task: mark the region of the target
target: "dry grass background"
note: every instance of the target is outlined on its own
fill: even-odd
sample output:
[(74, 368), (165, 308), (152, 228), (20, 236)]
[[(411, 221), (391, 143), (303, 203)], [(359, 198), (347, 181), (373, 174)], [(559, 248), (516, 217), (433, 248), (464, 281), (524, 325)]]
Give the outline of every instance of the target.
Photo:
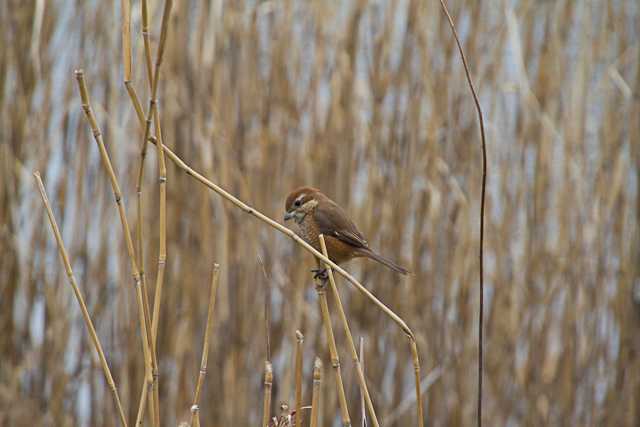
[[(184, 0), (174, 5), (159, 94), (164, 142), (199, 171), (273, 218), (282, 218), (285, 195), (296, 186), (309, 183), (319, 187), (348, 209), (374, 247), (408, 265), (415, 274), (404, 280), (364, 260), (349, 266), (369, 289), (404, 318), (417, 335), (425, 375), (436, 372), (424, 402), (429, 425), (471, 425), (475, 415), (478, 289), (477, 263), (480, 166), (477, 120), (450, 30), (436, 1), (352, 2), (288, 1), (236, 2)], [(635, 1), (450, 1), (486, 114), (490, 169), (486, 226), (486, 333), (484, 421), (488, 425), (637, 425), (640, 415), (640, 45), (640, 8)], [(122, 81), (119, 1), (7, 0), (0, 7), (0, 425), (116, 425), (114, 406), (58, 257), (30, 172), (40, 168), (79, 281), (130, 420), (134, 418), (143, 375), (135, 296), (112, 192), (82, 113), (72, 70), (84, 67), (96, 113), (120, 180), (133, 227), (140, 130)], [(187, 419), (198, 373), (207, 310), (209, 274), (214, 261), (222, 266), (207, 375), (200, 397), (202, 425), (258, 425), (262, 411), (262, 372), (266, 355), (264, 305), (269, 297), (275, 408), (282, 399), (293, 403), (293, 360), (296, 328), (305, 333), (305, 400), (310, 402), (313, 356), (317, 353), (325, 364), (322, 425), (338, 424), (336, 398), (309, 269), (315, 262), (289, 240), (227, 204), (168, 163), (168, 259), (158, 341), (163, 426)], [(355, 337), (363, 336), (367, 379), (382, 425), (414, 426), (412, 365), (406, 339), (390, 321), (344, 284), (340, 289)], [(146, 271), (153, 284), (157, 253), (157, 190), (146, 185)], [(135, 83), (142, 101), (148, 96), (142, 58), (139, 3), (132, 2)], [(336, 331), (352, 418), (358, 419), (359, 394), (342, 332)], [(151, 1), (153, 47), (157, 45), (162, 2)], [(155, 150), (151, 148), (145, 180), (150, 184), (157, 176)]]

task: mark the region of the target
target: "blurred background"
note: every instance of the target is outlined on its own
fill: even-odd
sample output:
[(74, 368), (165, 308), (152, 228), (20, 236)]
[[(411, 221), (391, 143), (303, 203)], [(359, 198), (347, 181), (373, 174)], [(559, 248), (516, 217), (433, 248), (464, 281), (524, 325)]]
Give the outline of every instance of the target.
[[(477, 116), (451, 32), (437, 1), (183, 1), (174, 2), (159, 92), (164, 142), (191, 166), (259, 210), (282, 222), (286, 194), (299, 185), (312, 184), (344, 206), (375, 248), (414, 271), (407, 279), (361, 259), (347, 268), (408, 323), (417, 336), (423, 374), (430, 382), (424, 398), (427, 423), (438, 426), (471, 425), (475, 420), (477, 351), (479, 208), (481, 156)], [(640, 4), (634, 0), (550, 1), (514, 0), (449, 0), (485, 113), (489, 163), (486, 226), (484, 423), (494, 426), (587, 425), (634, 426), (640, 419)], [(31, 173), (40, 169), (77, 276), (129, 417), (133, 423), (143, 378), (143, 363), (130, 270), (113, 195), (82, 112), (73, 71), (83, 67), (98, 119), (120, 181), (131, 225), (135, 229), (135, 185), (142, 134), (123, 83), (120, 1), (6, 0), (0, 8), (0, 426), (112, 426), (118, 423), (112, 399), (61, 264)], [(187, 420), (198, 373), (213, 261), (222, 268), (209, 361), (201, 402), (203, 425), (259, 425), (262, 409), (262, 371), (266, 354), (265, 306), (271, 315), (269, 334), (275, 379), (273, 404), (293, 400), (293, 352), (296, 328), (305, 334), (305, 400), (310, 402), (311, 370), (315, 354), (325, 362), (322, 425), (339, 425), (334, 384), (311, 276), (314, 260), (285, 237), (238, 210), (168, 163), (168, 259), (158, 338), (163, 426)], [(416, 426), (411, 358), (405, 335), (386, 317), (341, 279), (339, 285), (355, 338), (364, 337), (365, 370), (382, 426)], [(150, 148), (145, 177), (145, 271), (154, 284), (158, 252), (157, 154)], [(143, 59), (139, 1), (131, 2), (135, 86), (145, 107), (149, 96)], [(352, 417), (360, 420), (357, 384), (343, 332), (333, 317)], [(153, 52), (157, 46), (163, 2), (151, 0)]]

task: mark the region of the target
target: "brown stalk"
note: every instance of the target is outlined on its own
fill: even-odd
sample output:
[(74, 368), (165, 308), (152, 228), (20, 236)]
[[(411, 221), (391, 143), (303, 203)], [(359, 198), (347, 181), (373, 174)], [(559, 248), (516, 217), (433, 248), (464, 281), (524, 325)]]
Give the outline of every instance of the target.
[[(139, 121), (144, 121), (143, 111), (131, 79), (132, 68), (131, 63), (131, 42), (130, 21), (131, 17), (130, 4), (130, 0), (122, 0), (121, 6), (122, 12), (123, 67), (124, 69), (124, 83), (137, 115)], [(148, 294), (146, 284), (143, 239), (143, 212), (142, 191), (140, 187), (137, 188), (137, 211), (136, 242), (137, 246), (136, 251), (143, 297), (143, 303), (147, 332), (150, 328), (149, 320), (149, 309)], [(153, 382), (149, 390), (148, 397), (155, 400), (150, 402), (149, 408), (152, 419), (154, 419), (159, 403), (157, 396), (157, 387), (154, 386), (157, 375), (157, 364), (154, 350), (152, 349), (151, 361), (152, 367), (152, 376)], [(144, 391), (147, 387), (143, 387), (143, 391), (139, 404), (136, 425), (141, 424), (143, 420), (143, 414), (145, 409), (144, 398), (147, 394)], [(145, 53), (150, 54), (148, 36), (145, 40)], [(146, 4), (144, 4), (143, 22), (147, 22), (148, 27), (148, 18), (146, 12)], [(150, 340), (148, 346), (153, 347)], [(151, 337), (147, 336), (148, 341)], [(147, 32), (143, 29), (143, 33)]]
[(59, 253), (63, 263), (69, 283), (71, 286), (82, 313), (84, 321), (89, 331), (90, 337), (95, 349), (98, 354), (105, 378), (113, 396), (120, 420), (122, 425), (126, 427), (127, 423), (118, 393), (98, 336), (88, 311), (83, 297), (80, 291), (75, 278), (64, 243), (52, 210), (39, 172), (37, 170), (34, 174), (43, 203), (54, 235), (57, 243)]
[(302, 426), (302, 382), (303, 360), (303, 349), (304, 335), (298, 330), (296, 330), (296, 342), (295, 365), (295, 414), (296, 426)]
[(329, 346), (331, 361), (335, 376), (339, 403), (343, 426), (350, 426), (351, 424), (341, 372), (341, 368), (329, 312), (326, 294), (325, 290), (326, 286), (326, 281), (316, 278), (315, 288), (318, 295), (318, 299), (321, 312), (322, 321)]
[(142, 284), (137, 262), (136, 261), (130, 230), (124, 206), (122, 200), (121, 190), (103, 141), (101, 132), (99, 128), (90, 104), (89, 96), (84, 78), (84, 74), (82, 70), (76, 70), (75, 74), (77, 80), (82, 102), (82, 107), (93, 134), (95, 140), (98, 146), (103, 164), (109, 176), (111, 184), (113, 190), (121, 221), (135, 286), (137, 300), (142, 341), (145, 363), (145, 375), (148, 386), (152, 384), (152, 367), (148, 334), (148, 311), (144, 309), (145, 305), (142, 289)]
[[(159, 315), (166, 262), (166, 188), (167, 176), (160, 119), (157, 104), (157, 91), (160, 74), (160, 69), (163, 59), (168, 29), (168, 23), (172, 8), (173, 0), (166, 0), (162, 18), (160, 41), (157, 53), (152, 88), (152, 95), (149, 108), (149, 118), (153, 112), (158, 149), (159, 189), (159, 252), (154, 301), (151, 332), (151, 342), (154, 379), (154, 402), (159, 403), (158, 369), (157, 364), (157, 331), (159, 319)], [(157, 426), (160, 422), (159, 409), (156, 405), (155, 419)], [(141, 162), (140, 169), (142, 173), (144, 156), (141, 156)], [(146, 137), (143, 143), (143, 150), (147, 148)]]
[[(361, 391), (361, 400), (360, 404), (361, 410), (361, 427), (366, 427), (366, 407), (364, 394)], [(364, 339), (360, 336), (359, 345), (359, 358), (361, 365), (363, 373), (364, 375)]]
[(145, 397), (149, 396), (149, 386), (145, 380), (142, 386), (139, 401), (139, 405), (136, 418), (135, 426), (142, 426), (144, 421), (143, 419), (146, 406), (147, 399)]
[(130, 0), (121, 0), (121, 8), (122, 20), (121, 27), (123, 51), (123, 63), (124, 81), (127, 82), (131, 80), (132, 67), (131, 54), (131, 38), (130, 23), (131, 19)]
[[(122, 24), (123, 62), (124, 83), (133, 105), (140, 124), (144, 125), (144, 115), (141, 104), (134, 87), (131, 78), (132, 72), (131, 49), (131, 33), (130, 29), (131, 13), (130, 0), (121, 0), (122, 18)], [(138, 231), (141, 227), (141, 222), (139, 217), (138, 220)], [(137, 252), (141, 251), (139, 238), (138, 241), (139, 247)], [(142, 257), (139, 253), (139, 259), (141, 263)]]
[[(183, 160), (167, 147), (165, 146), (164, 151), (172, 162), (187, 174), (248, 214), (253, 216), (264, 222), (268, 225), (289, 237), (321, 261), (329, 265), (372, 302), (396, 323), (403, 331), (403, 332), (413, 339), (416, 339), (412, 331), (401, 318), (379, 300), (357, 280), (346, 271), (310, 245), (298, 236), (295, 233), (261, 212), (243, 202), (188, 166)], [(156, 140), (150, 139), (150, 142), (156, 144)]]
[(207, 367), (209, 347), (209, 338), (213, 325), (213, 316), (219, 278), (219, 265), (214, 263), (210, 288), (210, 297), (207, 315), (207, 321), (205, 329), (205, 333), (202, 354), (200, 369), (193, 401), (192, 408), (191, 424), (194, 425), (199, 425), (199, 399), (202, 385), (207, 371)]
[(482, 393), (483, 371), (483, 321), (484, 299), (483, 261), (484, 231), (484, 220), (487, 168), (486, 141), (483, 116), (482, 110), (479, 101), (470, 73), (466, 58), (459, 39), (454, 22), (448, 10), (444, 0), (439, 1), (447, 18), (456, 42), (463, 64), (467, 81), (473, 97), (478, 116), (481, 136), (482, 162), (482, 177), (481, 192), (480, 219), (479, 269), (480, 292), (479, 311), (478, 338), (478, 385), (477, 408), (477, 423), (478, 427), (482, 426)]
[(149, 86), (151, 89), (153, 80), (152, 65), (152, 59), (150, 43), (149, 24), (149, 19), (148, 4), (147, 0), (141, 0), (142, 33), (144, 44), (145, 61), (148, 80)]
[[(160, 201), (159, 223), (160, 235), (158, 264), (155, 289), (153, 313), (151, 317), (151, 325), (146, 325), (151, 331), (149, 344), (152, 350), (152, 370), (153, 380), (152, 391), (154, 403), (153, 407), (154, 421), (159, 425), (159, 410), (157, 352), (156, 347), (157, 329), (166, 261), (166, 164), (164, 154), (160, 120), (157, 105), (157, 92), (160, 67), (162, 63), (168, 28), (168, 23), (173, 1), (167, 0), (163, 11), (160, 40), (154, 71), (151, 66), (151, 53), (149, 39), (149, 25), (147, 0), (143, 0), (141, 5), (143, 26), (142, 32), (144, 40), (147, 71), (151, 93), (148, 112), (145, 120), (140, 103), (129, 76), (125, 73), (125, 85), (133, 104), (139, 121), (144, 130), (144, 136), (142, 144), (138, 177), (136, 186), (137, 198), (137, 225), (136, 234), (138, 258), (140, 264), (145, 310), (148, 314), (149, 308), (148, 294), (146, 290), (146, 281), (143, 268), (144, 263), (143, 240), (143, 187), (144, 165), (152, 118), (155, 124), (156, 138), (158, 142), (159, 185)], [(130, 34), (123, 31), (123, 39), (128, 35), (130, 46)], [(127, 63), (125, 59), (125, 70)]]
[(192, 413), (191, 420), (192, 420), (190, 426), (193, 427), (200, 427), (200, 422), (198, 414), (199, 412), (199, 406), (194, 404), (191, 408), (191, 415)]
[(317, 427), (320, 409), (319, 410), (320, 389), (322, 378), (322, 363), (320, 358), (316, 357), (314, 364), (313, 376), (312, 403), (311, 407), (310, 424), (311, 427)]
[(268, 427), (269, 425), (270, 414), (271, 400), (271, 393), (273, 381), (273, 372), (271, 363), (269, 361), (265, 361), (264, 384), (263, 412), (262, 427)]
[[(328, 273), (329, 281), (334, 299), (338, 307), (338, 310), (343, 327), (348, 340), (350, 352), (351, 352), (352, 359), (356, 367), (358, 382), (360, 390), (364, 397), (369, 414), (374, 427), (379, 427), (379, 424), (371, 398), (367, 387), (363, 369), (360, 362), (355, 346), (354, 340), (350, 330), (346, 316), (330, 265), (325, 263), (325, 267)], [(323, 234), (319, 238), (322, 251), (327, 258), (328, 254)]]

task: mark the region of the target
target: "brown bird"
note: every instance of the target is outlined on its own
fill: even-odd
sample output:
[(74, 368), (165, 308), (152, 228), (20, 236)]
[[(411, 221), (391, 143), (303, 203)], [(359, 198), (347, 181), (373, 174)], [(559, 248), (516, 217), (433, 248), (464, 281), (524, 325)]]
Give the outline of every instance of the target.
[(401, 274), (408, 274), (409, 271), (370, 249), (367, 242), (362, 234), (341, 207), (317, 189), (310, 187), (302, 187), (291, 192), (286, 199), (284, 221), (293, 219), (297, 226), (294, 232), (316, 249), (321, 251), (319, 238), (320, 234), (324, 235), (327, 251), (330, 259), (338, 264), (345, 262), (358, 257), (364, 257), (372, 259)]

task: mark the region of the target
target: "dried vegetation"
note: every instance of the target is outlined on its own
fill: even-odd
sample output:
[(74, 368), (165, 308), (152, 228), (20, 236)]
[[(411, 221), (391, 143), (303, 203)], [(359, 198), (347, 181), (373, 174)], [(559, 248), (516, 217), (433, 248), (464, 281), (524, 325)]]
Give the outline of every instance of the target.
[[(159, 389), (146, 401), (167, 426), (190, 420), (195, 425), (260, 425), (268, 378), (272, 416), (283, 400), (299, 411), (298, 377), (302, 376), (302, 406), (321, 400), (307, 416), (317, 426), (340, 422), (339, 398), (310, 270), (316, 262), (286, 237), (238, 209), (166, 161), (166, 268), (160, 232), (163, 164), (150, 144), (139, 182), (141, 148), (149, 105), (164, 2), (149, 0), (149, 63), (145, 56), (140, 1), (131, 2), (132, 81), (142, 106), (136, 111), (124, 86), (121, 1), (0, 1), (0, 425), (115, 425), (120, 417), (58, 254), (31, 172), (40, 169), (75, 275), (130, 424), (137, 418), (144, 381), (157, 372)], [(421, 356), (426, 421), (431, 425), (471, 425), (475, 419), (478, 298), (478, 217), (481, 172), (476, 113), (450, 30), (437, 2), (184, 1), (173, 4), (157, 96), (163, 133), (148, 131), (200, 173), (272, 218), (281, 218), (285, 194), (300, 184), (314, 184), (347, 208), (375, 248), (409, 266), (415, 274), (403, 280), (370, 262), (354, 261), (346, 268), (412, 328)], [(640, 417), (640, 96), (640, 8), (630, 1), (449, 1), (485, 112), (490, 164), (486, 222), (485, 379), (483, 418), (487, 425), (635, 425)], [(414, 367), (406, 337), (387, 316), (335, 275), (353, 338), (364, 337), (365, 375), (381, 426), (416, 426)], [(73, 71), (83, 67), (94, 112), (119, 182), (139, 269), (150, 300), (140, 300), (134, 287), (128, 246), (102, 158), (85, 121)], [(349, 343), (335, 310), (332, 318), (352, 424), (360, 423), (361, 397)], [(214, 311), (208, 316), (212, 262), (221, 264)], [(143, 182), (143, 215), (137, 216), (137, 187)], [(296, 371), (299, 346), (304, 351), (301, 376)], [(144, 245), (137, 245), (139, 224), (144, 223)], [(325, 294), (333, 311), (337, 301), (328, 288)], [(208, 355), (202, 348), (206, 330), (210, 330)], [(160, 284), (162, 303), (155, 306), (156, 284)], [(269, 308), (268, 341), (265, 326), (265, 304)], [(294, 331), (304, 332), (304, 346)]]

